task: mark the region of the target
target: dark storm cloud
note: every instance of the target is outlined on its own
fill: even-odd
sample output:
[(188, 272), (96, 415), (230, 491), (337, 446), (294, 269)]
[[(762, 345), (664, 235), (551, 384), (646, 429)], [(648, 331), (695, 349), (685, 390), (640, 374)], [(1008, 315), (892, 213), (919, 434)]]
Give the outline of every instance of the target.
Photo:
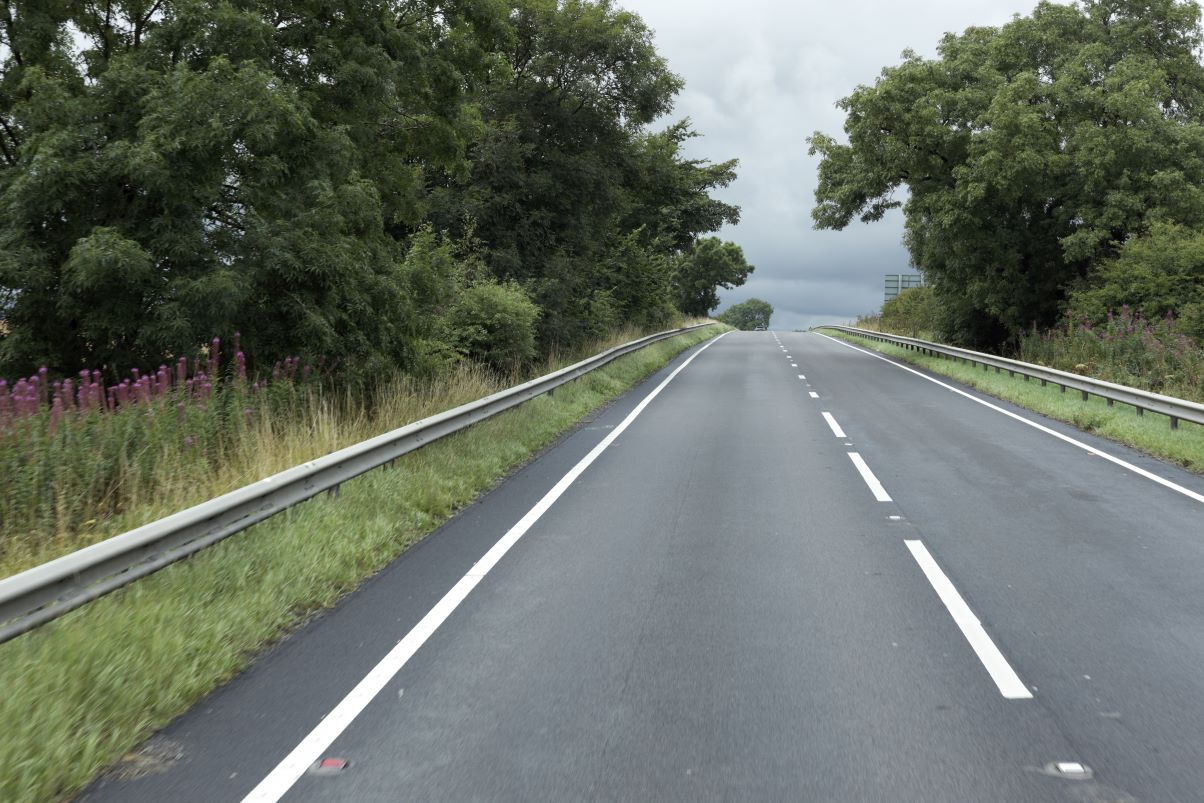
[(854, 224), (842, 232), (814, 232), (810, 216), (816, 179), (816, 159), (807, 155), (806, 137), (816, 130), (840, 137), (844, 115), (833, 105), (860, 84), (871, 84), (884, 66), (897, 64), (905, 47), (931, 57), (942, 34), (975, 25), (1001, 25), (1017, 13), (1028, 14), (1036, 3), (1011, 0), (930, 0), (923, 2), (784, 3), (767, 0), (622, 0), (622, 6), (639, 14), (655, 30), (658, 49), (686, 83), (672, 117), (691, 117), (702, 136), (688, 145), (690, 156), (717, 161), (740, 158), (739, 179), (721, 197), (742, 207), (742, 222), (719, 233), (741, 245), (756, 270), (746, 285), (721, 294), (721, 308), (753, 296), (767, 299), (775, 308), (773, 326), (790, 329), (849, 319), (881, 305), (884, 274), (910, 271), (902, 242), (902, 215), (897, 212), (872, 225)]

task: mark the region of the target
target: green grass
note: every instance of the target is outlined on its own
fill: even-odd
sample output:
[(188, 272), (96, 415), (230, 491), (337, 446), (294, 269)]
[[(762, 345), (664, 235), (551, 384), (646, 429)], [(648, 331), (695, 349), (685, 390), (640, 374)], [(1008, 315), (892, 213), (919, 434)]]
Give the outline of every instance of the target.
[(687, 347), (725, 331), (719, 326), (679, 336), (629, 355), (562, 388), (400, 459), (394, 468), (373, 471), (342, 485), (339, 497), (318, 496), (193, 557), (0, 647), (0, 753), (5, 763), (0, 778), (0, 801), (60, 800), (77, 792), (93, 777), (208, 692), (244, 669), (256, 654), (318, 610), (329, 606), (588, 414), (613, 399)]
[(1204, 473), (1204, 428), (1187, 422), (1181, 422), (1179, 430), (1171, 430), (1168, 417), (1151, 413), (1139, 417), (1133, 407), (1118, 403), (1110, 408), (1102, 398), (1092, 396), (1085, 402), (1077, 391), (1069, 390), (1063, 393), (1058, 386), (1051, 384), (1042, 387), (1039, 381), (972, 367), (968, 364), (926, 355), (829, 329), (828, 334), (951, 378), (985, 393), (1070, 424), (1082, 430), (1123, 443), (1151, 455), (1172, 461), (1196, 473)]

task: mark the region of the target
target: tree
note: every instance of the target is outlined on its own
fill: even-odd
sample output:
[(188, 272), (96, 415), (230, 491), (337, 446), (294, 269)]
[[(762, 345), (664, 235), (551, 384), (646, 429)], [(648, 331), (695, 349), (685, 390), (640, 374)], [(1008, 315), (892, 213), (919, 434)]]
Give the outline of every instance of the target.
[(74, 0), (4, 0), (0, 20), (0, 370), (27, 373), (45, 363), (56, 373), (153, 365), (169, 355), (192, 355), (213, 336), (241, 330), (253, 366), (301, 353), (325, 356), (363, 375), (382, 368), (429, 372), (457, 357), (443, 319), (469, 289), (493, 282), (535, 303), (536, 348), (573, 345), (623, 324), (657, 327), (673, 317), (676, 264), (702, 234), (738, 219), (738, 209), (709, 196), (735, 179), (735, 163), (685, 159), (680, 145), (694, 134), (686, 120), (654, 134), (648, 126), (669, 112), (682, 83), (658, 54), (644, 21), (607, 0), (378, 0), (118, 0), (102, 5)]
[(773, 307), (766, 301), (756, 298), (752, 298), (731, 306), (718, 316), (719, 320), (740, 330), (746, 330), (767, 329), (773, 312)]
[(63, 373), (100, 364), (111, 369), (156, 363), (168, 354), (190, 354), (212, 335), (239, 329), (267, 361), (298, 352), (324, 354), (365, 371), (377, 364), (408, 364), (424, 310), (415, 307), (404, 267), (408, 232), (421, 225), (425, 171), (459, 165), (472, 124), (462, 88), (479, 59), (474, 25), (489, 18), (485, 0), (352, 3), (332, 12), (325, 3), (167, 1), (155, 3), (126, 0), (98, 13), (91, 2), (5, 2), (0, 90), (0, 284), (12, 301), (4, 316), (11, 333), (0, 341), (0, 367), (25, 370), (42, 362)]
[(813, 217), (818, 228), (842, 229), (855, 218), (872, 222), (900, 204), (894, 193), (905, 187), (906, 246), (948, 313), (947, 333), (967, 342), (992, 343), (1032, 323), (1051, 324), (1066, 294), (1098, 262), (1115, 255), (1120, 243), (1145, 231), (1153, 221), (1172, 220), (1191, 226), (1204, 225), (1204, 129), (1200, 122), (1204, 69), (1196, 56), (1201, 43), (1198, 5), (1176, 0), (1089, 0), (1069, 7), (1042, 2), (1029, 17), (1018, 17), (1000, 28), (974, 28), (943, 38), (934, 61), (905, 52), (903, 64), (885, 69), (873, 87), (860, 86), (842, 102), (848, 145), (818, 132), (810, 138), (810, 152), (821, 156)]
[(450, 176), (434, 202), (435, 225), (453, 231), (470, 231), (482, 242), (485, 262), (498, 280), (520, 282), (542, 309), (540, 338), (543, 345), (578, 343), (606, 326), (613, 310), (621, 320), (627, 311), (614, 306), (612, 288), (622, 280), (599, 267), (610, 264), (610, 247), (628, 248), (620, 221), (628, 207), (627, 182), (642, 128), (669, 111), (681, 83), (654, 48), (651, 32), (637, 15), (616, 8), (610, 0), (516, 0), (493, 66), (477, 100), (484, 127), (470, 149), (471, 169), (465, 177)]
[(717, 236), (699, 240), (693, 249), (678, 259), (674, 279), (677, 308), (685, 314), (700, 317), (706, 316), (719, 302), (717, 291), (720, 287), (728, 289), (741, 285), (755, 268), (746, 261), (742, 249), (734, 243), (721, 241)]

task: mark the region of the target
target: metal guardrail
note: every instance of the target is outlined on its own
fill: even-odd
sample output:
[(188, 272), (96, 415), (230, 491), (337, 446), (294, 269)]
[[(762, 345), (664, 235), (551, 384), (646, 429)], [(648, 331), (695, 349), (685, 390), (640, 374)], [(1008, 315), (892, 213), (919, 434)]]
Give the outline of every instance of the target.
[(212, 545), (298, 503), (326, 491), (336, 491), (340, 484), (377, 467), (386, 465), (405, 454), (553, 390), (646, 345), (714, 324), (710, 322), (651, 335), (619, 346), (542, 377), (421, 420), (268, 477), (250, 485), (7, 578), (0, 580), (0, 644), (12, 639), (104, 595)]
[(1116, 401), (1133, 406), (1139, 416), (1146, 410), (1168, 416), (1172, 430), (1177, 428), (1181, 420), (1204, 425), (1204, 404), (1193, 402), (1020, 361), (918, 339), (843, 326), (824, 326), (816, 328), (835, 330), (929, 354), (969, 362), (974, 368), (981, 364), (985, 370), (995, 369), (996, 374), (1006, 370), (1009, 374), (1038, 379), (1043, 386), (1052, 383), (1060, 386), (1063, 393), (1069, 388), (1080, 392), (1082, 399), (1086, 400), (1092, 395), (1104, 398), (1111, 407)]

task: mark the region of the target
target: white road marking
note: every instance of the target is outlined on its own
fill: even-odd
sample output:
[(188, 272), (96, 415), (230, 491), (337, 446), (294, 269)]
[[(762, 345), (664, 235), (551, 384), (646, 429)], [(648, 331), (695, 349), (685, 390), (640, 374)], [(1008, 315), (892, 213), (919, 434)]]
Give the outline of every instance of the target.
[(991, 403), (884, 356), (817, 332), (819, 336), (824, 337), (841, 345), (876, 358), (902, 369), (995, 411), (1077, 447), (1091, 454), (1095, 454), (1125, 469), (1196, 501), (1204, 504), (1204, 495), (1191, 490), (1176, 483), (1105, 452), (1101, 452), (1076, 439)]
[(831, 413), (825, 411), (821, 413), (834, 434), (838, 438), (846, 438), (847, 436), (834, 418)]
[(797, 368), (799, 366), (795, 363), (791, 363), (791, 367)]
[(333, 742), (377, 695), (450, 615), (500, 559), (644, 410), (659, 393), (700, 354), (723, 337), (725, 332), (707, 343), (679, 366), (638, 404), (627, 417), (584, 457), (479, 560), (422, 619), (264, 779), (243, 799), (243, 803), (274, 803), (286, 794), (311, 765), (320, 758)]
[(878, 502), (891, 502), (891, 498), (859, 453), (855, 452), (849, 452), (848, 455), (865, 482), (872, 492)]
[(798, 377), (800, 380), (804, 380), (806, 379), (805, 375), (801, 374), (799, 374)]
[(819, 398), (819, 394), (813, 391), (809, 391), (809, 396), (814, 399), (818, 399)]
[(920, 540), (905, 540), (906, 545), (945, 606), (1005, 698), (1012, 699), (1031, 699), (1033, 695), (1020, 679), (951, 582)]

